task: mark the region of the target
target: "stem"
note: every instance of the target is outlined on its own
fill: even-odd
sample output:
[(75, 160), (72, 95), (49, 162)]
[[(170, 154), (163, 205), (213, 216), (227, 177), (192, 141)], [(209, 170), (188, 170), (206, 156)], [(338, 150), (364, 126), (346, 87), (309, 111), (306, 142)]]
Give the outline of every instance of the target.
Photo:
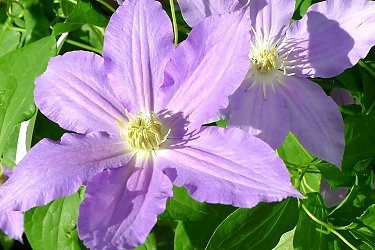
[(11, 26), (7, 26), (3, 24), (0, 24), (0, 28), (2, 29), (6, 29), (5, 28), (9, 30), (12, 30), (20, 32), (26, 32), (26, 30), (22, 28)]
[(366, 113), (366, 115), (369, 115), (373, 109), (375, 105), (375, 101), (374, 101)]
[(17, 165), (11, 160), (4, 157), (2, 157), (1, 159), (0, 157), (0, 161), (2, 164), (7, 166), (7, 168), (12, 168)]
[(358, 64), (363, 68), (374, 78), (375, 78), (375, 72), (365, 63), (361, 60), (357, 62), (359, 63)]
[(354, 250), (356, 250), (358, 249), (354, 246), (339, 233), (333, 228), (328, 224), (322, 221), (321, 221), (317, 218), (308, 210), (304, 204), (301, 204), (301, 206), (307, 215), (314, 221), (320, 225), (325, 227), (326, 228), (328, 232), (332, 232), (334, 234), (339, 238), (349, 247)]
[(190, 30), (182, 26), (178, 26), (178, 30), (182, 32), (183, 33), (184, 33), (188, 35), (190, 32)]
[(103, 5), (112, 12), (114, 13), (116, 11), (115, 8), (114, 8), (109, 4), (106, 2), (102, 0), (96, 0)]
[(5, 22), (2, 26), (3, 31), (2, 32), (0, 38), (0, 44), (2, 43), (5, 36), (5, 35), (9, 29), (10, 23), (11, 23), (11, 19), (12, 18), (8, 17)]
[(94, 47), (78, 42), (68, 39), (66, 39), (66, 42), (72, 45), (88, 50), (92, 51), (96, 53), (101, 54), (102, 51)]
[(173, 0), (169, 0), (171, 10), (172, 18), (173, 27), (174, 33), (174, 43), (177, 47), (178, 41), (178, 28), (176, 18), (175, 12), (175, 8)]

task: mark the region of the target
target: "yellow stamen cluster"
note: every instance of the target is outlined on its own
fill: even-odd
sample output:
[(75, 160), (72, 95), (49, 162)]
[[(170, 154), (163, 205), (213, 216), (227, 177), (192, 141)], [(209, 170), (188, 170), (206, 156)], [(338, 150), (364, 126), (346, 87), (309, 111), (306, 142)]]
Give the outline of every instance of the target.
[(166, 139), (169, 133), (169, 129), (167, 132), (164, 128), (157, 115), (153, 113), (148, 114), (138, 113), (134, 118), (126, 111), (126, 115), (129, 120), (127, 123), (121, 119), (119, 119), (118, 124), (120, 127), (120, 134), (123, 139), (128, 142), (128, 144), (134, 148), (139, 149), (147, 150), (147, 151), (159, 149), (160, 144), (162, 144)]
[(264, 49), (259, 53), (255, 55), (253, 55), (252, 60), (253, 64), (257, 70), (263, 73), (267, 73), (276, 68), (277, 66), (277, 60), (279, 55), (275, 47), (270, 48), (272, 49)]

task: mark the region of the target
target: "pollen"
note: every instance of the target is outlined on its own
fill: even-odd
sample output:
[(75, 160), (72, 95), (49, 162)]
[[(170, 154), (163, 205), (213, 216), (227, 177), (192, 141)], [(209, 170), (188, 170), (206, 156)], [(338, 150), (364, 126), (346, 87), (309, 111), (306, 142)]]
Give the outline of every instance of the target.
[(277, 67), (277, 60), (279, 56), (277, 49), (274, 47), (270, 48), (272, 49), (264, 49), (260, 51), (260, 53), (253, 55), (251, 59), (254, 66), (257, 70), (263, 73), (267, 73), (273, 70)]
[(120, 127), (120, 134), (123, 140), (127, 142), (130, 146), (134, 148), (148, 151), (155, 150), (159, 149), (161, 144), (166, 140), (168, 135), (170, 131), (165, 128), (158, 117), (155, 113), (151, 113), (147, 114), (140, 112), (134, 116), (130, 115), (126, 109), (125, 113), (129, 121), (127, 122), (121, 119), (118, 119), (117, 123)]

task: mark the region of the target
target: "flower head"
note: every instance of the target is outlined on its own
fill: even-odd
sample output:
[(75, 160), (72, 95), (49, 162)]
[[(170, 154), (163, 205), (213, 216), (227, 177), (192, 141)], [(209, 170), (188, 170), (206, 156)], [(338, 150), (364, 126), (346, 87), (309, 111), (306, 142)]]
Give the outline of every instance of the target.
[(343, 121), (337, 106), (318, 85), (310, 81), (307, 77), (332, 77), (342, 72), (347, 68), (353, 66), (359, 59), (364, 57), (375, 43), (375, 2), (366, 0), (353, 1), (347, 0), (329, 0), (312, 5), (301, 20), (289, 24), (294, 11), (295, 0), (281, 0), (277, 1), (267, 0), (236, 1), (222, 0), (214, 1), (192, 0), (178, 0), (185, 19), (190, 25), (194, 26), (210, 14), (226, 13), (239, 9), (238, 5), (248, 8), (250, 13), (250, 20), (247, 32), (252, 33), (249, 40), (250, 50), (249, 59), (251, 63), (249, 69), (248, 74), (242, 85), (231, 98), (229, 110), (230, 116), (229, 127), (238, 127), (264, 140), (276, 149), (282, 144), (290, 130), (294, 133), (305, 148), (318, 157), (340, 166), (344, 150)]
[(25, 210), (74, 193), (82, 184), (86, 184), (86, 197), (80, 207), (78, 222), (79, 236), (90, 249), (113, 249), (132, 248), (142, 243), (156, 222), (157, 216), (165, 210), (167, 198), (172, 196), (172, 184), (186, 187), (195, 200), (246, 207), (251, 207), (262, 201), (268, 202), (277, 201), (289, 196), (301, 196), (291, 185), (289, 174), (283, 163), (269, 146), (260, 140), (237, 129), (225, 129), (200, 126), (228, 104), (228, 98), (240, 84), (247, 72), (249, 63), (245, 12), (241, 10), (221, 17), (213, 17), (194, 28), (187, 39), (175, 48), (170, 20), (159, 3), (152, 0), (129, 0), (124, 3), (111, 18), (106, 31), (102, 57), (95, 54), (81, 51), (67, 53), (50, 60), (47, 70), (36, 81), (35, 100), (38, 107), (46, 116), (74, 134), (66, 134), (57, 142), (45, 139), (35, 145), (14, 170), (13, 176), (0, 188), (0, 210)]

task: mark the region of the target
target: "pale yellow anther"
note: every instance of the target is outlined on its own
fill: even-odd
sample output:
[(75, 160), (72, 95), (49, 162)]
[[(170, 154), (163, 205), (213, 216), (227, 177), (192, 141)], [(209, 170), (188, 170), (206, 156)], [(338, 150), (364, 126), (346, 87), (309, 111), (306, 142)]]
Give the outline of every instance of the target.
[(252, 62), (256, 69), (263, 73), (267, 73), (276, 68), (277, 64), (277, 60), (279, 55), (275, 47), (270, 48), (272, 49), (264, 49), (257, 54), (252, 56)]
[(117, 123), (120, 127), (120, 134), (123, 140), (127, 141), (130, 146), (137, 149), (149, 150), (155, 150), (159, 149), (160, 145), (166, 140), (170, 130), (165, 129), (159, 119), (157, 115), (153, 113), (147, 114), (140, 112), (134, 117), (129, 114), (127, 110), (125, 110), (126, 115), (129, 121), (127, 122), (121, 119), (118, 120)]

